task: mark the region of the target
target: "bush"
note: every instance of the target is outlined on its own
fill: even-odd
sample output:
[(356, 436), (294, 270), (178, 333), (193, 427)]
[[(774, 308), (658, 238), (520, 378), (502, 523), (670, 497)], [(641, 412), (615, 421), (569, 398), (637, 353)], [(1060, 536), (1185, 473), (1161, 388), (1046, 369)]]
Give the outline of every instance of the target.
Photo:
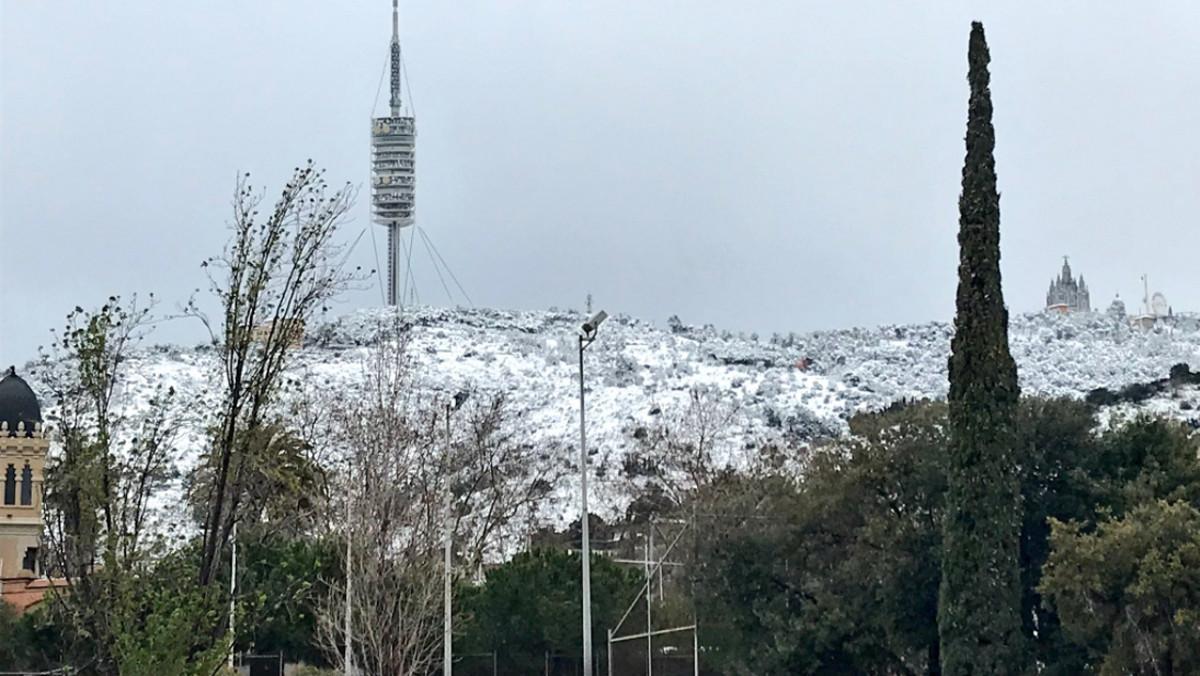
[(1088, 646), (1101, 674), (1200, 674), (1200, 512), (1184, 502), (1155, 501), (1139, 507), (1123, 518), (1104, 521), (1095, 532), (1085, 532), (1081, 525), (1053, 522), (1052, 552), (1040, 589), (1058, 610), (1064, 627), (1079, 642)]

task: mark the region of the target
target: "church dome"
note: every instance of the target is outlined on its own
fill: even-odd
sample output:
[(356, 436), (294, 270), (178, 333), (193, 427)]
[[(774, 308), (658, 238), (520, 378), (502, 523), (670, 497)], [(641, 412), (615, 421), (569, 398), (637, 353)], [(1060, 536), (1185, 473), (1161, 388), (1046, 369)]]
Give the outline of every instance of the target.
[(32, 436), (34, 424), (42, 422), (40, 406), (36, 396), (33, 391), (23, 379), (16, 375), (15, 368), (10, 367), (5, 375), (0, 380), (0, 422), (7, 423), (7, 436), (16, 436), (18, 423), (23, 422), (25, 426), (25, 436)]

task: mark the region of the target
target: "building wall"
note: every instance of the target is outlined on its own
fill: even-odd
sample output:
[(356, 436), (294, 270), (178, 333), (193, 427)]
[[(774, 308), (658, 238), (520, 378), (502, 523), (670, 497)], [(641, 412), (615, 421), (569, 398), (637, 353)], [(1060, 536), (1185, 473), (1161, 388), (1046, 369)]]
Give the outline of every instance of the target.
[[(26, 554), (29, 549), (39, 548), (42, 525), (42, 479), (48, 443), (39, 429), (33, 437), (18, 436), (14, 437), (0, 436), (0, 578), (15, 577), (33, 577), (41, 574), (36, 563), (29, 567)], [(22, 504), (26, 492), (23, 485), (23, 469), (27, 464), (30, 468), (32, 481), (28, 489), (29, 504)], [(14, 483), (10, 488), (7, 481), (7, 469), (12, 466)]]

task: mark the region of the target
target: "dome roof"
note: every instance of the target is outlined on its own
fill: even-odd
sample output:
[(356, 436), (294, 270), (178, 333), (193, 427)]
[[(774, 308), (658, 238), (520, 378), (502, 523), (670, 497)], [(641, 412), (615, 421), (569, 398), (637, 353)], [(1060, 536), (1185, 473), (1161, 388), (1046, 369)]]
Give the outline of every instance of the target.
[(32, 436), (34, 423), (42, 423), (40, 406), (36, 396), (31, 388), (21, 377), (17, 376), (14, 367), (10, 367), (7, 372), (0, 380), (0, 422), (6, 422), (8, 426), (7, 436), (15, 436), (18, 423), (25, 422), (26, 436)]

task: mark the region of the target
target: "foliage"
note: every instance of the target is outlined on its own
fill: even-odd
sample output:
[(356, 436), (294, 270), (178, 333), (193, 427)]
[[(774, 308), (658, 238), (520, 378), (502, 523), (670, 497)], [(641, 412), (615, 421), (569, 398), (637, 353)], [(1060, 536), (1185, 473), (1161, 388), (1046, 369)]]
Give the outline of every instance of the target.
[[(1020, 539), (1021, 611), (1024, 635), (1031, 643), (1034, 657), (1043, 674), (1064, 676), (1080, 673), (1083, 661), (1082, 652), (1063, 637), (1057, 613), (1042, 602), (1038, 587), (1049, 550), (1049, 519), (1094, 519), (1098, 511), (1107, 508), (1103, 487), (1109, 483), (1114, 468), (1106, 464), (1099, 448), (1105, 440), (1092, 435), (1095, 422), (1093, 410), (1084, 403), (1068, 399), (1045, 400), (1024, 399), (1017, 415), (1017, 448), (1022, 458), (1021, 477), (1022, 522)], [(1127, 430), (1119, 429), (1106, 436), (1125, 436)]]
[[(148, 310), (113, 297), (95, 312), (77, 308), (68, 315), (66, 328), (40, 366), (42, 379), (52, 391), (56, 405), (49, 419), (59, 452), (51, 457), (46, 471), (44, 487), (46, 561), (51, 572), (64, 579), (66, 587), (52, 586), (50, 618), (64, 637), (64, 658), (69, 662), (89, 664), (98, 673), (138, 672), (164, 665), (148, 657), (155, 652), (190, 655), (200, 660), (199, 653), (219, 643), (218, 621), (208, 614), (197, 612), (188, 584), (174, 575), (181, 570), (173, 559), (169, 570), (162, 558), (174, 545), (163, 531), (170, 529), (153, 507), (155, 495), (176, 475), (174, 441), (181, 414), (172, 389), (159, 387), (143, 410), (125, 415), (119, 394), (127, 378), (125, 365), (132, 347), (143, 336), (149, 321)], [(179, 631), (180, 613), (188, 614), (188, 631)], [(169, 593), (155, 586), (169, 583)]]
[(926, 406), (876, 418), (859, 418), (852, 423), (859, 439), (814, 453), (800, 482), (783, 475), (750, 481), (731, 478), (721, 500), (707, 507), (699, 547), (699, 604), (706, 634), (701, 637), (722, 647), (715, 653), (723, 668), (738, 674), (904, 673), (921, 670), (937, 649), (936, 614), (946, 438), (944, 406)]
[(90, 312), (78, 307), (68, 315), (66, 326), (50, 354), (43, 355), (38, 374), (51, 391), (56, 405), (48, 421), (60, 451), (49, 459), (44, 484), (50, 566), (68, 579), (86, 588), (90, 571), (97, 567), (125, 567), (135, 564), (154, 543), (145, 542), (147, 523), (152, 517), (149, 498), (175, 474), (172, 444), (176, 426), (173, 390), (158, 388), (143, 415), (122, 416), (116, 394), (126, 380), (124, 365), (132, 348), (142, 337), (149, 319), (148, 309), (138, 307), (136, 299), (126, 305), (113, 296), (102, 307)]
[[(252, 189), (245, 177), (239, 179), (234, 199), (233, 234), (222, 256), (207, 259), (203, 266), (220, 272), (210, 273), (210, 288), (222, 308), (220, 320), (213, 323), (192, 302), (188, 312), (202, 320), (209, 329), (218, 352), (222, 390), (212, 426), (211, 447), (202, 464), (198, 481), (206, 487), (198, 579), (202, 586), (210, 586), (217, 577), (217, 565), (227, 549), (242, 503), (257, 472), (265, 466), (260, 457), (274, 448), (263, 435), (277, 422), (276, 398), (284, 383), (283, 373), (297, 340), (302, 337), (305, 326), (329, 301), (359, 277), (357, 271), (344, 270), (344, 252), (334, 239), (353, 202), (354, 192), (348, 185), (328, 194), (323, 174), (310, 163), (296, 169), (265, 220), (258, 217), (263, 195)], [(249, 511), (244, 518), (253, 521), (259, 515)]]
[(307, 320), (356, 275), (344, 272), (341, 251), (332, 238), (354, 195), (349, 187), (326, 196), (322, 174), (310, 165), (296, 171), (267, 220), (256, 216), (261, 198), (241, 179), (234, 202), (233, 236), (223, 256), (205, 261), (228, 275), (210, 278), (224, 316), (212, 324), (191, 304), (187, 312), (205, 320), (219, 349), (224, 388), (210, 429), (212, 445), (192, 479), (203, 530), (198, 551), (169, 535), (179, 530), (155, 509), (161, 490), (177, 476), (175, 438), (183, 413), (193, 402), (179, 402), (171, 388), (158, 388), (146, 406), (131, 406), (120, 398), (130, 352), (150, 322), (148, 310), (114, 297), (94, 313), (77, 307), (41, 365), (42, 379), (54, 394), (53, 427), (60, 450), (47, 467), (45, 482), (47, 560), (51, 573), (65, 577), (66, 588), (53, 587), (54, 619), (64, 635), (66, 657), (99, 673), (200, 673), (226, 650), (227, 592), (219, 584), (235, 522), (243, 520), (249, 528), (265, 517), (294, 534), (312, 524), (311, 514), (324, 494), (324, 473), (303, 438), (282, 424), (278, 398), (288, 357)]
[(1107, 388), (1101, 387), (1089, 391), (1086, 397), (1088, 403), (1098, 406), (1113, 406), (1119, 404), (1139, 404), (1172, 388), (1190, 384), (1200, 384), (1200, 372), (1193, 373), (1187, 363), (1177, 363), (1170, 368), (1168, 377), (1146, 382), (1131, 383), (1122, 387), (1115, 392)]
[(237, 634), (236, 647), (240, 650), (253, 650), (260, 653), (282, 652), (289, 661), (301, 660), (316, 665), (326, 664), (317, 633), (318, 606), (327, 585), (340, 586), (337, 543), (329, 539), (289, 538), (267, 532), (259, 536), (239, 537), (239, 591), (244, 619)]
[(0, 602), (0, 671), (35, 671), (46, 670), (60, 666), (59, 658), (62, 652), (62, 638), (57, 626), (49, 621), (47, 609), (43, 607), (18, 615), (13, 607), (5, 602)]
[[(484, 584), (479, 587), (463, 586), (459, 588), (460, 601), (469, 616), (455, 652), (497, 652), (513, 673), (541, 673), (545, 653), (575, 655), (579, 653), (581, 606), (581, 562), (579, 556), (559, 550), (536, 550), (519, 554), (508, 562), (488, 572)], [(638, 574), (598, 555), (593, 555), (591, 569), (593, 645), (604, 646), (605, 628), (614, 626), (643, 583)], [(605, 651), (596, 649), (597, 656)]]
[(227, 641), (212, 641), (214, 627), (222, 625), (227, 606), (195, 583), (195, 551), (186, 549), (174, 553), (159, 561), (148, 574), (141, 575), (119, 574), (113, 583), (122, 590), (118, 604), (104, 611), (109, 614), (116, 639), (113, 651), (121, 676), (152, 676), (163, 674), (206, 676), (213, 673), (224, 660), (228, 650)]
[(1125, 423), (1112, 433), (1105, 435), (1100, 446), (1100, 462), (1111, 470), (1111, 475), (1102, 487), (1104, 504), (1116, 515), (1120, 515), (1143, 503), (1159, 499), (1172, 500), (1187, 500), (1200, 505), (1200, 465), (1197, 461), (1197, 444), (1182, 425), (1146, 416), (1139, 416)]
[[(951, 447), (944, 404), (922, 404), (851, 420), (852, 439), (814, 451), (800, 480), (781, 473), (772, 477), (723, 477), (718, 499), (704, 506), (698, 565), (703, 641), (717, 647), (713, 658), (731, 673), (940, 673), (937, 609), (942, 555), (941, 523), (946, 501), (945, 460)], [(1023, 510), (1020, 554), (1024, 636), (1032, 645), (1041, 674), (1083, 674), (1091, 664), (1086, 647), (1064, 633), (1057, 608), (1041, 595), (1042, 569), (1051, 552), (1050, 518), (1091, 523), (1153, 499), (1193, 496), (1200, 486), (1195, 444), (1176, 423), (1139, 417), (1097, 435), (1093, 410), (1077, 401), (1026, 399), (1018, 409), (1018, 445), (1025, 460), (1020, 477)]]
[(946, 466), (947, 493), (943, 523), (942, 579), (937, 621), (941, 643), (941, 660), (947, 674), (1011, 674), (1025, 672), (1028, 661), (1022, 633), (1018, 538), (1021, 525), (1018, 470), (1013, 423), (1019, 396), (1016, 367), (1008, 346), (1008, 316), (1003, 301), (999, 262), (999, 202), (993, 153), (995, 144), (988, 67), (990, 57), (981, 23), (973, 22), (968, 53), (970, 94), (959, 220), (960, 259), (954, 334), (949, 363), (949, 415), (952, 443)]
[[(311, 531), (327, 498), (328, 473), (310, 444), (295, 431), (278, 422), (262, 425), (252, 432), (247, 431), (238, 445), (247, 452), (238, 457), (236, 463), (242, 486), (241, 503), (248, 522), (245, 527), (255, 530), (257, 518), (265, 522), (262, 532), (299, 538)], [(211, 494), (212, 474), (201, 470), (192, 477), (188, 498), (197, 521), (203, 519), (208, 507), (207, 499)]]
[(1082, 524), (1053, 521), (1052, 550), (1040, 589), (1058, 610), (1068, 634), (1089, 648), (1103, 675), (1200, 673), (1200, 511), (1185, 502), (1154, 501), (1138, 506), (1122, 518), (1106, 521), (1094, 532), (1086, 532)]

